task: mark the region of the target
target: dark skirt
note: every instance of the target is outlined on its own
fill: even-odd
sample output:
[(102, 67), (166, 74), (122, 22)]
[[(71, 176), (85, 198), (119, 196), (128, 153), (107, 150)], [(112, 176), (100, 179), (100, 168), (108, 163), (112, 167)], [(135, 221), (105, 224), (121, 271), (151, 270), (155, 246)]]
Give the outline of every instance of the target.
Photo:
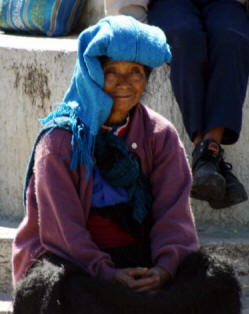
[[(151, 313), (162, 314), (240, 314), (240, 287), (232, 268), (223, 261), (214, 256), (209, 256), (203, 252), (199, 251), (188, 256), (179, 267), (174, 280), (155, 294), (143, 293), (136, 293), (125, 287), (91, 277), (79, 267), (50, 253), (44, 255), (34, 265), (23, 280), (18, 283), (14, 295), (14, 314), (36, 314), (40, 313), (47, 314), (147, 314)], [(131, 248), (115, 249), (110, 253), (118, 268), (127, 262), (127, 266), (137, 266), (134, 258), (130, 257), (136, 255), (135, 250)], [(149, 266), (150, 262), (148, 259), (144, 264)]]

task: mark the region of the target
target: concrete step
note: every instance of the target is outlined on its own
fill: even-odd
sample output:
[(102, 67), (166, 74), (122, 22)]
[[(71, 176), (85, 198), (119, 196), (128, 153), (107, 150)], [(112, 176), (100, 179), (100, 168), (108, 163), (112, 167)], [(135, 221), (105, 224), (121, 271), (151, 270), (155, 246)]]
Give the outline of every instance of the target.
[(13, 312), (12, 309), (12, 303), (9, 301), (3, 301), (5, 300), (1, 301), (0, 299), (0, 314), (11, 314)]
[(0, 284), (0, 293), (10, 293), (12, 288), (11, 281), (11, 254), (12, 242), (16, 233), (16, 229), (19, 222), (1, 221), (0, 224), (0, 279), (1, 277)]
[(12, 310), (12, 306), (11, 299), (9, 294), (0, 293), (0, 314), (9, 314), (13, 312)]
[[(198, 228), (198, 232), (201, 246), (205, 248), (209, 253), (214, 253), (231, 262), (241, 283), (243, 294), (242, 298), (243, 310), (243, 314), (249, 314), (249, 230), (246, 228), (234, 229), (236, 228), (226, 228), (210, 226), (203, 226)], [(0, 314), (7, 313), (11, 313), (11, 294), (12, 290), (11, 279), (11, 245), (16, 232), (17, 222), (0, 221), (0, 271)]]
[[(1, 300), (1, 296), (0, 298), (0, 314), (11, 314), (13, 313), (12, 304), (10, 300)], [(242, 313), (240, 314), (249, 314), (249, 298), (243, 302), (243, 306)]]

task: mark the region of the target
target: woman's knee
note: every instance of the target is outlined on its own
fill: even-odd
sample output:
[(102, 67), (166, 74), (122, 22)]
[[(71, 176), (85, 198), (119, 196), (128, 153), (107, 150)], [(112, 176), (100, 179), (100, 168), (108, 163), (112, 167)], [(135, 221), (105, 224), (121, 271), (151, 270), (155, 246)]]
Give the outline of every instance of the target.
[(14, 292), (14, 299), (13, 306), (15, 314), (20, 314), (24, 313), (26, 314), (39, 313), (41, 308), (44, 309), (45, 313), (61, 314), (62, 312), (61, 301), (58, 305), (56, 300), (60, 300), (62, 288), (62, 284), (64, 279), (65, 274), (65, 270), (63, 266), (61, 267), (53, 264), (45, 259), (36, 262), (33, 267), (29, 270), (28, 274), (18, 283), (16, 288)]

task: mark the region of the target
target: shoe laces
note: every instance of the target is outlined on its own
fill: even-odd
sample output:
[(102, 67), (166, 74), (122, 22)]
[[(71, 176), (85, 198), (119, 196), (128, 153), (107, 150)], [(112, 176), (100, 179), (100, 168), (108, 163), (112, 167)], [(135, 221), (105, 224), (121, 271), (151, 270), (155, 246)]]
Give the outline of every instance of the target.
[(220, 151), (220, 145), (217, 143), (213, 141), (211, 141), (208, 145), (206, 149), (214, 154), (218, 155)]
[(216, 141), (209, 139), (207, 140), (203, 140), (198, 143), (194, 151), (193, 152), (193, 157), (192, 168), (194, 169), (199, 161), (199, 160), (204, 161), (209, 161), (217, 163), (219, 163), (219, 162), (223, 155), (223, 151), (224, 151), (221, 147)]
[(221, 158), (223, 154), (224, 151), (219, 144), (214, 141), (211, 141), (210, 139), (210, 141), (206, 146), (203, 153), (202, 158), (208, 160), (216, 160)]

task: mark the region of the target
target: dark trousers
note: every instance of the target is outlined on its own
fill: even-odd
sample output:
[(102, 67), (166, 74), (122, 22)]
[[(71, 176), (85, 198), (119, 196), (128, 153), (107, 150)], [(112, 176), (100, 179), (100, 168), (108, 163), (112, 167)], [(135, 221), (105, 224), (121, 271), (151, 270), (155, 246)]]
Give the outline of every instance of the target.
[(244, 7), (234, 0), (152, 0), (149, 9), (148, 17), (149, 23), (161, 27), (165, 32), (172, 50), (171, 77), (172, 87), (181, 111), (185, 127), (191, 140), (193, 140), (195, 134), (198, 130), (204, 134), (213, 127), (224, 127), (225, 131), (222, 144), (231, 144), (237, 141), (240, 133), (242, 121), (242, 108), (247, 88), (249, 68), (249, 18)]

